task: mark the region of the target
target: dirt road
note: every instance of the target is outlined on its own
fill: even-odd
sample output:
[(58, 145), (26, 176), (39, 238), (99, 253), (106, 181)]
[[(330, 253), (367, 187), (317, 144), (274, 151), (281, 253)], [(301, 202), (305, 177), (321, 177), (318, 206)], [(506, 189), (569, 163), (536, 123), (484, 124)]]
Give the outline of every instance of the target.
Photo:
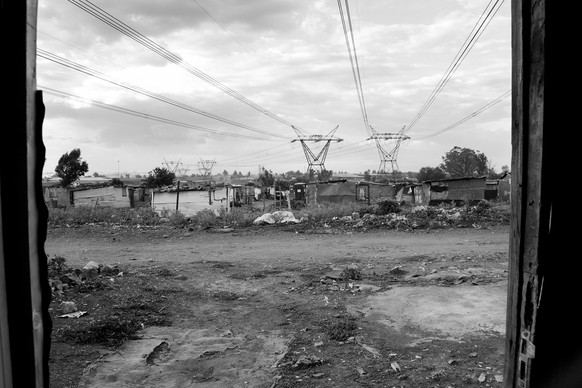
[[(70, 268), (82, 268), (89, 260), (118, 269), (121, 275), (101, 277), (107, 285), (81, 294), (72, 288), (56, 295), (51, 308), (55, 325), (51, 363), (52, 387), (174, 387), (442, 387), (502, 386), (507, 276), (508, 227), (403, 232), (380, 230), (360, 232), (327, 229), (301, 230), (291, 227), (269, 226), (230, 231), (195, 231), (162, 229), (141, 229), (91, 227), (50, 229), (45, 248), (49, 257), (63, 256)], [(135, 338), (112, 347), (107, 341), (89, 341), (65, 334), (95, 331), (97, 323), (122, 317), (138, 300), (142, 310), (156, 305), (155, 314), (165, 314), (159, 325), (144, 315), (142, 327)], [(58, 318), (61, 301), (73, 301), (88, 314), (76, 319)]]

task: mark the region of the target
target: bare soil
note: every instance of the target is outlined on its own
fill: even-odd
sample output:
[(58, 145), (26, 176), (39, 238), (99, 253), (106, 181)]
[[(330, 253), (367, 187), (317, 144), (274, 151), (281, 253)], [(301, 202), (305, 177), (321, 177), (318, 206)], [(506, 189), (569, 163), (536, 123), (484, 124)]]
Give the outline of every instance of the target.
[[(331, 228), (305, 229), (299, 226), (265, 226), (231, 230), (191, 230), (166, 227), (148, 228), (105, 227), (89, 225), (76, 228), (49, 228), (45, 249), (49, 259), (65, 258), (64, 266), (50, 276), (63, 280), (55, 290), (51, 307), (53, 326), (50, 361), (51, 387), (484, 387), (502, 387), (509, 232), (508, 226), (420, 231), (369, 230), (365, 232)], [(62, 318), (64, 302), (72, 302), (85, 314), (77, 318)], [(103, 266), (89, 277), (81, 270), (91, 260)], [(66, 276), (80, 280), (63, 288)]]

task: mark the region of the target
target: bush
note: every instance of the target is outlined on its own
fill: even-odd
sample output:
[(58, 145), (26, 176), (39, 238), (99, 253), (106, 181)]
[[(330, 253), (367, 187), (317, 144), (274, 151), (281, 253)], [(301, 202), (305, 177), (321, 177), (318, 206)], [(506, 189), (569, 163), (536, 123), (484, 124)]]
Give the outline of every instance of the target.
[(224, 225), (227, 225), (237, 227), (245, 227), (252, 226), (254, 221), (258, 215), (258, 213), (252, 209), (238, 208), (233, 208), (227, 213), (225, 209), (221, 209), (220, 217), (222, 220)]
[(384, 200), (377, 203), (376, 214), (377, 215), (383, 215), (400, 212), (400, 208), (398, 202), (391, 200)]
[(178, 211), (174, 211), (168, 218), (171, 225), (178, 228), (186, 226), (189, 222), (189, 220), (182, 212)]
[(196, 213), (192, 218), (193, 223), (197, 226), (203, 228), (211, 228), (218, 224), (218, 219), (216, 214), (214, 210), (210, 209), (205, 209)]

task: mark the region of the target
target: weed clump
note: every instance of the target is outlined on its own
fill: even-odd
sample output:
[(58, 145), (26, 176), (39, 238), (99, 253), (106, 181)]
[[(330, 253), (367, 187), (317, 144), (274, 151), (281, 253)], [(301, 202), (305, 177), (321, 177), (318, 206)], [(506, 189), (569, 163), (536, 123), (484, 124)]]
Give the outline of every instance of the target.
[(353, 317), (345, 316), (333, 320), (328, 326), (327, 324), (326, 332), (330, 339), (338, 341), (345, 341), (349, 338), (354, 336), (354, 334), (358, 327)]
[(147, 326), (169, 326), (171, 323), (170, 319), (154, 304), (144, 301), (136, 301), (125, 305), (115, 306), (113, 313), (105, 317), (99, 318), (91, 321), (85, 325), (77, 327), (66, 326), (60, 330), (59, 335), (63, 341), (78, 344), (101, 344), (112, 347), (118, 347), (128, 340), (135, 339), (137, 331), (144, 329)]
[(360, 280), (362, 279), (362, 275), (360, 271), (356, 268), (350, 268), (348, 267), (344, 269), (340, 275), (341, 279), (346, 281), (351, 280)]

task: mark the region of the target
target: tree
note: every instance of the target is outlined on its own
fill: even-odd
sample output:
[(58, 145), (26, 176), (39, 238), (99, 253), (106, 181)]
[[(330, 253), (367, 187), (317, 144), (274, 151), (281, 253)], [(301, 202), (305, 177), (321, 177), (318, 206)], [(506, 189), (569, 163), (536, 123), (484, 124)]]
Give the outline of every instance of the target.
[(368, 182), (372, 180), (371, 179), (370, 169), (369, 169), (364, 172), (364, 180)]
[(145, 182), (146, 187), (151, 188), (157, 188), (173, 184), (175, 178), (175, 174), (167, 169), (158, 167), (149, 172)]
[(263, 168), (262, 172), (259, 176), (258, 179), (259, 184), (263, 186), (273, 186), (273, 185), (275, 181), (272, 171), (267, 170)]
[(486, 156), (478, 151), (467, 148), (463, 148), (456, 146), (448, 152), (442, 158), (443, 162), (439, 166), (444, 172), (449, 174), (452, 177), (468, 177), (482, 175), (486, 175), (488, 172), (488, 161)]
[(323, 169), (323, 170), (317, 172), (317, 180), (320, 181), (324, 182), (329, 180), (332, 176), (334, 171), (330, 170)]
[(83, 161), (81, 157), (81, 152), (79, 148), (75, 148), (70, 153), (66, 153), (61, 156), (55, 169), (56, 174), (61, 179), (60, 183), (62, 187), (67, 187), (79, 179), (80, 176), (84, 176), (86, 172), (88, 172), (89, 167), (86, 161)]
[(422, 167), (419, 171), (417, 176), (417, 180), (420, 181), (430, 181), (442, 179), (446, 178), (446, 175), (444, 171), (439, 167)]

